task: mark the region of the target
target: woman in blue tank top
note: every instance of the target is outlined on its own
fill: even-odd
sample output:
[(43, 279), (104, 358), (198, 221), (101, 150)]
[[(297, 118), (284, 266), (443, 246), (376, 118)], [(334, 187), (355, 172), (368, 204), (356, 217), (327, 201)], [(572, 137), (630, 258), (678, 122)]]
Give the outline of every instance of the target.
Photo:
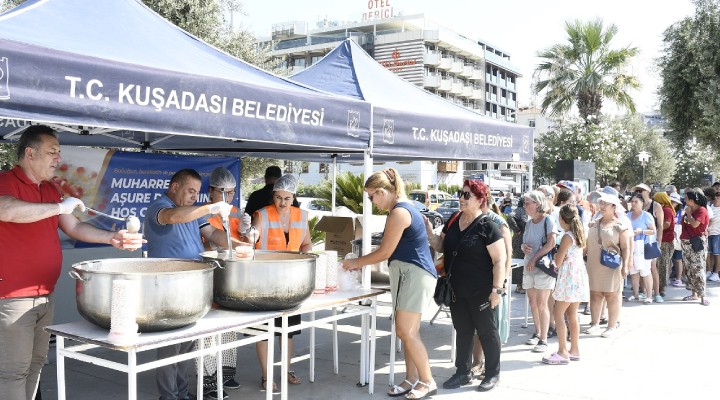
[(392, 397), (404, 396), (409, 399), (420, 399), (437, 393), (437, 386), (432, 376), (427, 353), (419, 332), (422, 312), (427, 307), (434, 292), (437, 275), (431, 255), (422, 214), (407, 199), (403, 182), (398, 172), (391, 167), (375, 173), (368, 178), (364, 188), (371, 202), (381, 209), (389, 210), (382, 242), (376, 251), (356, 259), (348, 259), (343, 262), (343, 267), (347, 270), (359, 269), (366, 265), (376, 264), (389, 259), (389, 271), (397, 337), (402, 341), (405, 354), (406, 378), (401, 384), (393, 386), (387, 394)]

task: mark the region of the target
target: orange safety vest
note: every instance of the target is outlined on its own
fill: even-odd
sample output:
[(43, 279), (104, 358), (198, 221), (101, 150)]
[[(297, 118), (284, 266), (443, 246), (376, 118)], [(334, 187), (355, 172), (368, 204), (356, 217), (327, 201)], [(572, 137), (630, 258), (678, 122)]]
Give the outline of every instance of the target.
[[(229, 218), (229, 225), (231, 237), (241, 241), (239, 230), (241, 220), (241, 215), (239, 215), (237, 207), (233, 206), (230, 213)], [(208, 218), (210, 225), (219, 230), (225, 231), (224, 229), (220, 215), (216, 214)], [(206, 250), (212, 250), (210, 244), (203, 238)]]
[(309, 234), (307, 221), (308, 217), (307, 211), (301, 209), (296, 207), (290, 207), (290, 225), (288, 231), (290, 241), (286, 242), (285, 233), (281, 224), (279, 215), (275, 205), (269, 205), (255, 212), (255, 214), (260, 224), (261, 230), (261, 235), (260, 239), (256, 244), (256, 249), (269, 250), (276, 250), (299, 251), (304, 240), (305, 236)]

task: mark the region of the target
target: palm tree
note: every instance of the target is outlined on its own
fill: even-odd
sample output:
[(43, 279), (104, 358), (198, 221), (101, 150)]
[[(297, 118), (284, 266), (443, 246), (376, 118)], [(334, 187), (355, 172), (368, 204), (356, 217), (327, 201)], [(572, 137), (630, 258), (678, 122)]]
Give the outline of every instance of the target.
[(567, 113), (575, 103), (581, 117), (587, 122), (589, 115), (600, 116), (604, 99), (609, 99), (619, 106), (629, 109), (631, 113), (635, 113), (635, 103), (627, 91), (641, 87), (636, 77), (622, 73), (632, 58), (640, 51), (635, 47), (626, 47), (616, 50), (609, 47), (619, 28), (613, 23), (605, 28), (601, 19), (588, 22), (577, 21), (565, 23), (569, 44), (557, 44), (536, 54), (543, 60), (537, 67), (534, 74), (536, 82), (533, 87), (534, 94), (545, 92), (541, 106), (544, 113), (550, 110), (552, 117)]

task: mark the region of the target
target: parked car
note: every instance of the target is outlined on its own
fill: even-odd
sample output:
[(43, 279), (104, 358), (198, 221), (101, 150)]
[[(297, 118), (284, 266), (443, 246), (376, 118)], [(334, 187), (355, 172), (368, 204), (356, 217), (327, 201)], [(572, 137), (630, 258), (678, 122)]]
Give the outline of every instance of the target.
[(411, 200), (411, 202), (420, 212), (422, 214), (428, 218), (432, 225), (433, 229), (439, 226), (443, 226), (443, 220), (442, 215), (435, 211), (430, 210), (422, 203), (418, 201)]
[(437, 190), (411, 190), (408, 196), (412, 200), (414, 200), (424, 204), (428, 208), (433, 211), (436, 210), (441, 203), (446, 200), (452, 199), (451, 195), (445, 192)]
[(444, 224), (447, 224), (449, 219), (453, 214), (459, 210), (459, 200), (451, 199), (452, 200), (447, 200), (440, 204), (440, 205), (436, 211), (442, 216)]

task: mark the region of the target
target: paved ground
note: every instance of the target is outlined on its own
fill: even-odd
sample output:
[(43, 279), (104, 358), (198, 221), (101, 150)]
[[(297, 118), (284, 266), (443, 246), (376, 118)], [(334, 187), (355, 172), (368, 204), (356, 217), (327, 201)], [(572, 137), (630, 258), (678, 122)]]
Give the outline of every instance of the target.
[[(718, 375), (717, 365), (720, 360), (720, 285), (709, 283), (708, 297), (712, 304), (708, 307), (682, 302), (681, 298), (688, 293), (682, 288), (669, 288), (665, 303), (649, 305), (626, 303), (622, 311), (622, 325), (618, 335), (610, 339), (580, 334), (582, 360), (567, 366), (547, 366), (539, 362), (542, 355), (530, 352), (524, 341), (534, 332), (533, 327), (521, 328), (524, 318), (524, 295), (514, 297), (510, 341), (503, 347), (501, 382), (495, 390), (485, 393), (475, 392), (478, 381), (457, 390), (440, 390), (435, 399), (531, 398), (536, 399), (634, 399), (711, 398), (716, 396)], [(331, 330), (318, 330), (316, 382), (307, 383), (308, 369), (307, 354), (308, 332), (296, 337), (296, 355), (293, 367), (304, 383), (290, 388), (289, 399), (383, 399), (388, 385), (389, 335), (389, 306), (379, 308), (375, 395), (369, 396), (366, 388), (357, 388), (359, 340), (357, 335), (360, 318), (341, 321), (340, 374), (332, 374)], [(72, 360), (67, 360), (68, 400), (127, 399), (126, 379), (123, 374)], [(449, 360), (451, 326), (449, 318), (439, 318), (433, 326), (427, 323), (437, 309), (433, 305), (423, 318), (422, 335), (430, 354), (433, 373), (439, 385), (454, 373), (454, 367)], [(230, 399), (264, 399), (264, 393), (258, 390), (260, 373), (253, 347), (239, 348), (238, 381), (244, 386), (230, 392)], [(45, 400), (57, 399), (54, 349), (51, 349), (50, 360), (42, 374), (42, 395)], [(139, 376), (139, 399), (157, 399), (153, 373), (147, 372)], [(399, 362), (396, 368), (397, 379), (402, 380), (403, 363)], [(580, 315), (583, 328), (589, 323), (589, 316)], [(550, 349), (554, 351), (556, 344), (551, 338)]]

